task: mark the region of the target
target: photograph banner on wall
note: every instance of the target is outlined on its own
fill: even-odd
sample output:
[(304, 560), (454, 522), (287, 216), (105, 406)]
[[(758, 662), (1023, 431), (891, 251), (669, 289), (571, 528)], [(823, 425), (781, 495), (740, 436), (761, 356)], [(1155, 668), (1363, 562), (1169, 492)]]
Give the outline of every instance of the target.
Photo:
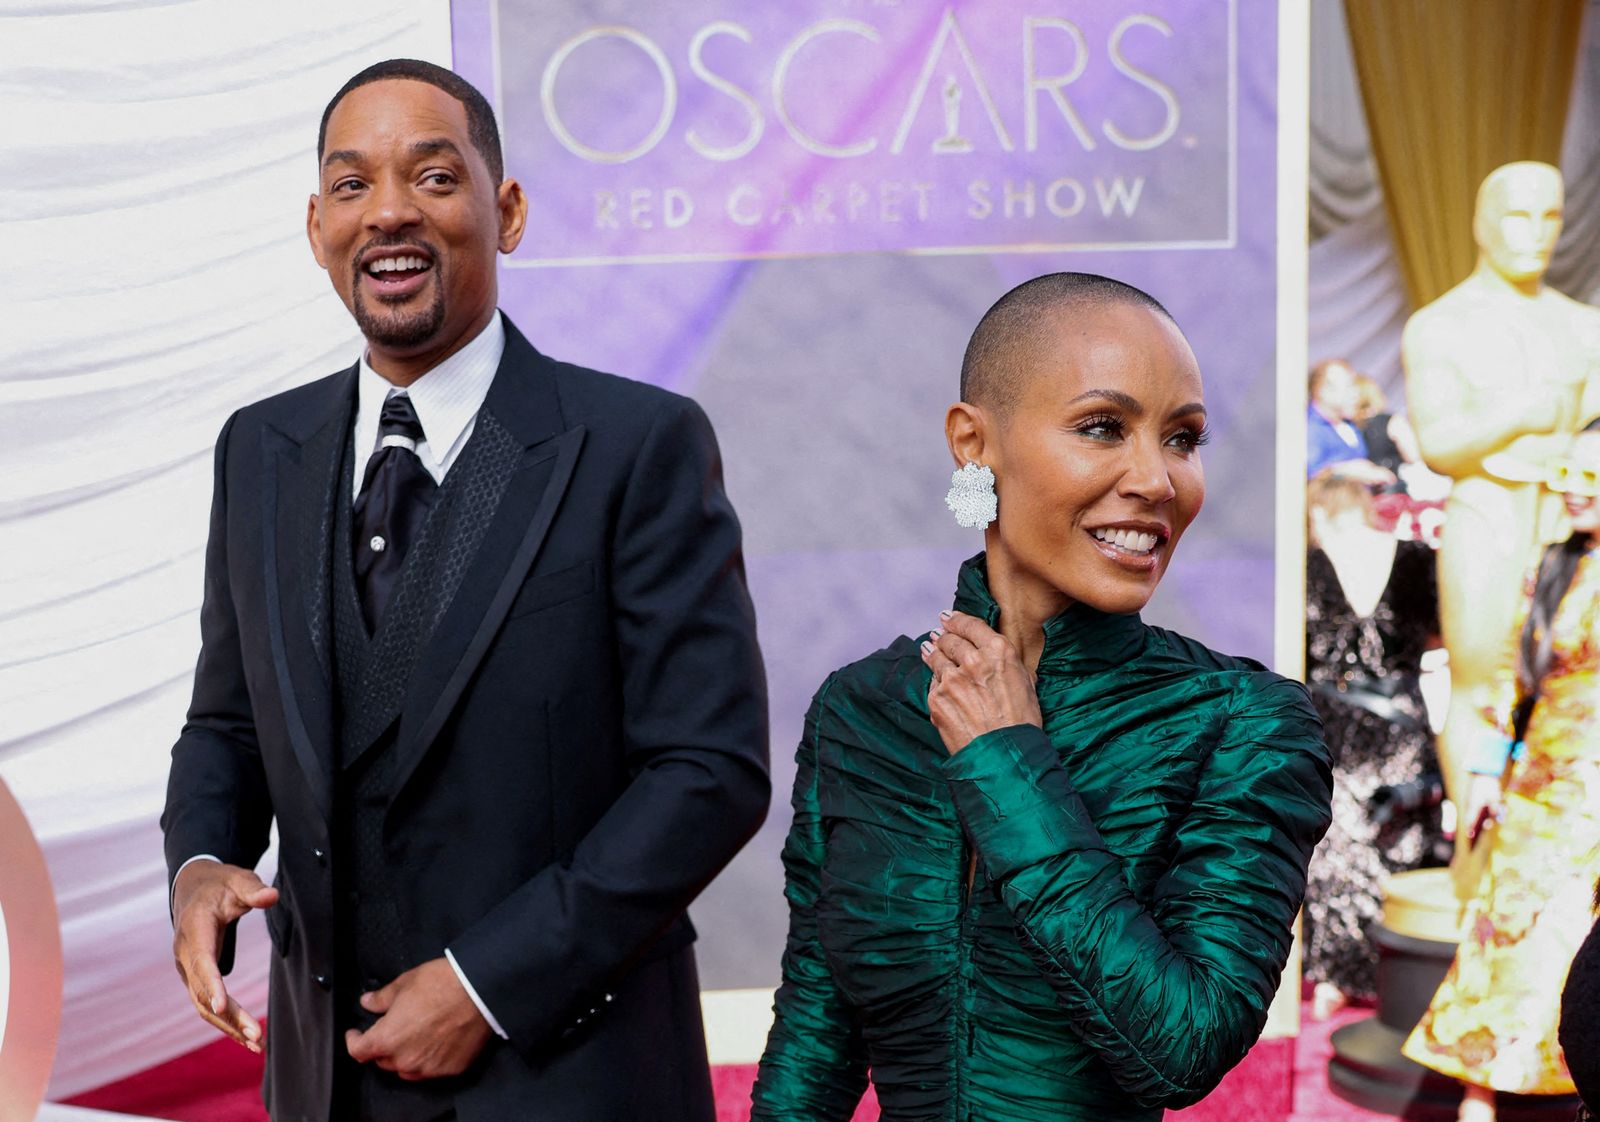
[(604, 13), (497, 0), (490, 30), (494, 85), (510, 166), (523, 170), (536, 232), (510, 259), (512, 267), (751, 258), (882, 251), (947, 252), (1230, 246), (1235, 234), (1236, 2), (1188, 5), (1181, 0), (1080, 4), (1065, 14), (1038, 14), (1006, 3), (954, 7), (850, 2), (765, 6), (674, 5), (646, 21), (603, 23)]

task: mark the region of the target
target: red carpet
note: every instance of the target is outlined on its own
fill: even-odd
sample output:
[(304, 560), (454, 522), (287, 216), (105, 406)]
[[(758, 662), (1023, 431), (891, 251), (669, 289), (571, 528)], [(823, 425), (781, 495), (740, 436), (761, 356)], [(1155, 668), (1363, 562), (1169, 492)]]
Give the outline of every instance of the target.
[[(1296, 1040), (1263, 1041), (1205, 1102), (1167, 1116), (1174, 1122), (1378, 1122), (1388, 1117), (1343, 1103), (1326, 1089), (1326, 1064), (1330, 1054), (1329, 1033), (1343, 1024), (1367, 1014), (1366, 1010), (1347, 1010), (1326, 1023), (1303, 1020), (1303, 1034)], [(223, 1040), (121, 1081), (67, 1100), (71, 1105), (186, 1122), (267, 1122), (259, 1100), (261, 1060), (228, 1040)], [(748, 1090), (755, 1074), (752, 1066), (728, 1066), (715, 1069), (713, 1075), (718, 1102), (718, 1122), (748, 1122)], [(876, 1103), (870, 1092), (856, 1116), (857, 1122), (872, 1122), (877, 1116)]]

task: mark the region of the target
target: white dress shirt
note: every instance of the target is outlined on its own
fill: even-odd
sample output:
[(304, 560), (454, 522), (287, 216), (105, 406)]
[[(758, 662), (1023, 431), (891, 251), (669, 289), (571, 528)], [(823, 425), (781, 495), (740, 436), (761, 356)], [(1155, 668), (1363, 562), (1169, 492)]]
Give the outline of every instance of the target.
[(359, 364), (357, 386), (357, 408), (353, 429), (354, 469), (351, 481), (352, 499), (359, 494), (368, 459), (377, 449), (381, 410), (388, 397), (399, 393), (409, 397), (423, 430), (424, 438), (415, 452), (434, 480), (441, 483), (474, 431), (476, 417), (499, 365), (505, 347), (505, 332), (500, 313), (496, 311), (489, 324), (470, 342), (405, 388), (396, 387), (372, 369), (364, 352)]
[[(360, 359), (357, 380), (357, 406), (353, 431), (352, 499), (359, 495), (367, 461), (378, 448), (378, 432), (382, 407), (390, 395), (403, 394), (409, 396), (425, 436), (415, 452), (436, 482), (441, 482), (471, 437), (478, 414), (503, 355), (506, 338), (502, 315), (497, 309), (487, 326), (470, 342), (405, 388), (394, 386), (371, 368), (365, 351)], [(508, 1037), (447, 948), (444, 953), (466, 992), (493, 1031), (502, 1038)], [(185, 860), (178, 873), (196, 860), (221, 860), (208, 853)]]

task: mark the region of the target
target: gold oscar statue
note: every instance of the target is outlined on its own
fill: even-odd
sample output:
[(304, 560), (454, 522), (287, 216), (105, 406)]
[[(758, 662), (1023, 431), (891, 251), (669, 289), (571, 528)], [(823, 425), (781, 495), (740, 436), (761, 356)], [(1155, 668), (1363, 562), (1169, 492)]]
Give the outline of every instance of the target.
[(0, 1122), (33, 1122), (44, 1095), (55, 1053), (62, 1001), (62, 962), (57, 909), (44, 859), (21, 808), (0, 780), (0, 953), (6, 957), (0, 964)]
[(1410, 317), (1401, 340), (1409, 409), (1427, 467), (1453, 479), (1439, 559), (1440, 616), (1451, 672), (1451, 699), (1439, 751), (1447, 789), (1459, 807), (1465, 788), (1464, 764), (1477, 738), (1497, 732), (1485, 712), (1503, 708), (1524, 576), (1541, 546), (1565, 534), (1561, 499), (1542, 487), (1553, 461), (1566, 453), (1573, 435), (1600, 406), (1600, 311), (1549, 288), (1542, 282), (1562, 225), (1563, 183), (1558, 168), (1526, 161), (1507, 164), (1491, 172), (1480, 187), (1473, 222), (1479, 257), (1472, 275)]
[[(1451, 670), (1451, 699), (1438, 751), (1447, 789), (1459, 808), (1466, 790), (1465, 764), (1480, 736), (1501, 736), (1493, 718), (1504, 718), (1524, 576), (1542, 545), (1565, 536), (1564, 507), (1543, 485), (1585, 421), (1600, 410), (1600, 311), (1567, 298), (1542, 283), (1562, 222), (1563, 186), (1558, 169), (1539, 162), (1515, 162), (1492, 171), (1478, 191), (1473, 228), (1479, 258), (1471, 275), (1411, 317), (1401, 338), (1409, 412), (1426, 466), (1452, 479), (1438, 563), (1440, 619)], [(1449, 1117), (1461, 1099), (1461, 1085), (1402, 1056), (1400, 1048), (1453, 961), (1466, 901), (1475, 892), (1478, 865), (1464, 845), (1469, 823), (1461, 822), (1454, 867), (1397, 873), (1385, 883), (1382, 919), (1371, 934), (1380, 956), (1376, 1014), (1335, 1030), (1327, 1078), (1340, 1097), (1404, 1117)], [(1518, 1105), (1518, 1118), (1571, 1118), (1572, 1100), (1549, 1098), (1544, 1106)]]

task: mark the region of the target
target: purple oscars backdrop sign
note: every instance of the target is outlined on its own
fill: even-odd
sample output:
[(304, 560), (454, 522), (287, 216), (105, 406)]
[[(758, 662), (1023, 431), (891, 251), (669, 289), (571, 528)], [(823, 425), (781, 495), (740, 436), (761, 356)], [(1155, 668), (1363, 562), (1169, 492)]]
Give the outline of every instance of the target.
[(805, 0), (777, 5), (701, 0), (652, 7), (605, 0), (453, 0), (455, 67), (493, 99), (503, 129), (508, 171), (530, 194), (529, 232), (501, 272), (501, 305), (546, 353), (687, 392), (706, 408), (718, 430), (729, 492), (741, 516), (772, 696), (775, 800), (766, 828), (695, 906), (706, 988), (773, 986), (787, 923), (779, 863), (796, 742), (810, 697), (831, 670), (907, 634), (926, 632), (950, 601), (957, 567), (983, 543), (955, 525), (942, 504), (952, 465), (942, 434), (966, 339), (986, 308), (1010, 287), (1043, 272), (1078, 270), (1110, 274), (1151, 292), (1173, 312), (1200, 356), (1215, 442), (1205, 452), (1209, 499), (1144, 617), (1231, 653), (1271, 659), (1274, 591), (1276, 6), (1266, 0), (983, 0)]

